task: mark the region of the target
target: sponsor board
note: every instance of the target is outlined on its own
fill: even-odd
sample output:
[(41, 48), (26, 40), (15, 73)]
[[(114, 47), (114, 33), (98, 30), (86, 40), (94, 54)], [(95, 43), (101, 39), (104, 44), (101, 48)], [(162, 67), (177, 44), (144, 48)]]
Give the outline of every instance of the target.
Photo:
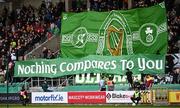
[[(107, 92), (106, 93), (106, 103), (132, 103), (131, 99), (129, 99), (133, 96), (134, 92), (135, 91), (109, 91)], [(141, 98), (140, 103), (147, 103), (145, 104), (149, 103), (152, 103), (152, 99), (151, 92), (149, 91), (141, 91)]]
[(102, 103), (106, 103), (106, 92), (68, 92), (68, 103), (72, 103), (85, 104), (95, 104)]
[[(6, 103), (13, 104), (17, 104), (22, 103), (20, 99), (19, 93), (8, 93), (8, 100), (7, 97), (7, 93), (0, 93), (0, 104), (5, 104)], [(28, 94), (29, 100), (31, 98), (31, 94), (29, 92)], [(30, 100), (29, 102), (31, 103)]]
[(149, 90), (145, 90), (141, 91), (141, 99), (140, 103), (148, 104), (152, 103), (152, 97), (153, 99), (152, 92)]
[(175, 92), (171, 91), (169, 93), (169, 103), (180, 103), (180, 91), (173, 91)]
[(131, 99), (129, 98), (133, 96), (134, 92), (135, 91), (109, 91), (107, 92), (106, 93), (106, 103), (132, 103)]
[(31, 97), (32, 103), (67, 103), (67, 92), (32, 92), (32, 99)]

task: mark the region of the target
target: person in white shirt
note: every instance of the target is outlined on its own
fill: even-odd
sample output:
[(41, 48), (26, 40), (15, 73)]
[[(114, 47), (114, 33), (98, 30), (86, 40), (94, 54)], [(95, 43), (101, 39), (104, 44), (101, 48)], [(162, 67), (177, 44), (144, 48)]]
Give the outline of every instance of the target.
[(106, 80), (105, 82), (104, 77), (102, 77), (99, 83), (100, 91), (106, 91)]

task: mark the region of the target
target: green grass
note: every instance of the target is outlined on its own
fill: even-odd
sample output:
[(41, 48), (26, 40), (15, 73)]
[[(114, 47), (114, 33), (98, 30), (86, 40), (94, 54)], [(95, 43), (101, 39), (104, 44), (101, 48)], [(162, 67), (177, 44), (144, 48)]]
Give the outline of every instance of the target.
[(12, 105), (11, 103), (8, 107), (6, 104), (1, 105), (3, 104), (0, 104), (0, 108), (8, 108), (6, 107), (11, 108), (180, 108), (180, 106), (158, 106), (148, 105), (144, 105), (132, 106), (129, 104), (130, 105), (124, 104), (126, 105), (120, 104), (113, 104), (107, 105), (109, 104), (105, 105), (76, 105), (66, 104), (68, 105), (64, 104), (30, 104), (26, 106), (23, 106), (19, 104), (15, 105), (15, 104)]

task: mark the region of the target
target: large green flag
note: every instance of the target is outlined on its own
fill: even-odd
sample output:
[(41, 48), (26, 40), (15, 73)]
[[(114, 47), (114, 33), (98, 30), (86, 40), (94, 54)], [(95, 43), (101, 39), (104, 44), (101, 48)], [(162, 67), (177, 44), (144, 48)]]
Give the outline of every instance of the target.
[(140, 8), (129, 10), (114, 10), (110, 12), (93, 12), (71, 13), (64, 13), (62, 21), (62, 32), (61, 49), (62, 57), (64, 58), (68, 57), (73, 58), (78, 58), (83, 57), (89, 55), (111, 55), (115, 56), (126, 55), (137, 54), (141, 53), (148, 54), (157, 54), (155, 53), (165, 54), (167, 51), (167, 27), (165, 7), (164, 2), (155, 6), (150, 7), (146, 8)]
[(41, 59), (25, 61), (17, 61), (15, 64), (15, 71), (14, 76), (17, 77), (49, 77), (53, 78), (54, 77), (58, 77), (68, 75), (74, 75), (86, 73), (101, 73), (110, 74), (125, 75), (126, 69), (127, 68), (128, 68), (133, 71), (133, 75), (140, 74), (141, 74), (142, 71), (144, 74), (152, 73), (150, 74), (163, 74), (164, 72), (165, 60), (165, 56), (163, 55), (148, 55), (142, 54), (144, 55), (134, 55), (114, 56), (106, 56), (94, 55), (88, 56), (78, 59), (60, 58), (48, 60), (46, 59)]

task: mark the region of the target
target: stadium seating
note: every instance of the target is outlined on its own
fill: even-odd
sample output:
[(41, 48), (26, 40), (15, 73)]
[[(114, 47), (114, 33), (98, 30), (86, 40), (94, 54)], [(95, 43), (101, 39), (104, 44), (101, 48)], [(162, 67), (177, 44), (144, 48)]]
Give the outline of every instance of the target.
[[(9, 88), (8, 91), (10, 93), (17, 93), (21, 90), (22, 86), (26, 83), (12, 83), (14, 84), (9, 84), (8, 87)], [(7, 84), (3, 83), (1, 83), (0, 86), (0, 93), (7, 93)], [(25, 84), (28, 85), (28, 84), (29, 83)]]

